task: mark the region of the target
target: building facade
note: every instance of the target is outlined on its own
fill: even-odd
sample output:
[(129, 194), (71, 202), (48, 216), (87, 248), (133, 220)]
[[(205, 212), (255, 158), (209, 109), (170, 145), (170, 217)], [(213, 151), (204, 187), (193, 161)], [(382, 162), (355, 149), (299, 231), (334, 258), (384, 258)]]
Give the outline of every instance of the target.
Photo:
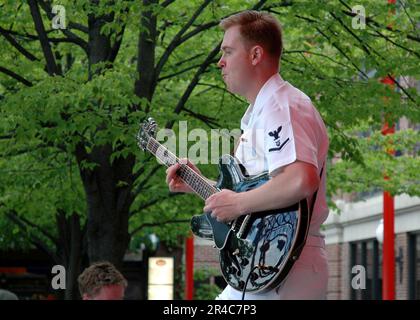
[[(331, 213), (323, 226), (325, 236), (330, 268), (330, 274), (328, 294), (328, 299), (382, 299), (382, 244), (378, 241), (376, 231), (380, 224), (383, 213), (383, 202), (382, 195), (378, 194), (364, 201), (356, 202), (338, 202), (341, 213)], [(402, 195), (395, 197), (395, 285), (396, 299), (420, 299), (420, 198)], [(352, 282), (360, 273), (361, 269), (366, 279), (364, 287)]]

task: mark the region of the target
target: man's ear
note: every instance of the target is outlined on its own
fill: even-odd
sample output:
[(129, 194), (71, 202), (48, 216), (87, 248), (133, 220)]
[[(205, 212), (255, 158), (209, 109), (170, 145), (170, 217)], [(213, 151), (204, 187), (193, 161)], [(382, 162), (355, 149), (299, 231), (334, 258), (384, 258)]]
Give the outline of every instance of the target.
[(257, 45), (255, 46), (253, 46), (250, 51), (251, 55), (251, 61), (253, 66), (255, 66), (261, 62), (264, 54), (264, 50), (261, 46)]

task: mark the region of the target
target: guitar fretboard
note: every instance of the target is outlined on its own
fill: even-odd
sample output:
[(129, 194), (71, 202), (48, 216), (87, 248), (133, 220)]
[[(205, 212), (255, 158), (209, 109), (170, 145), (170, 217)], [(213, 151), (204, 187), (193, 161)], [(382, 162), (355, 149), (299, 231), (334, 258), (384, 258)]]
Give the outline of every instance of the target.
[(182, 164), (180, 160), (171, 152), (168, 149), (153, 138), (149, 138), (147, 145), (147, 150), (149, 151), (154, 155), (164, 164), (168, 167), (177, 163), (181, 163), (180, 168), (177, 173), (190, 187), (193, 191), (199, 195), (202, 199), (206, 200), (210, 196), (219, 191), (209, 183), (200, 175), (193, 170), (188, 166), (186, 164)]

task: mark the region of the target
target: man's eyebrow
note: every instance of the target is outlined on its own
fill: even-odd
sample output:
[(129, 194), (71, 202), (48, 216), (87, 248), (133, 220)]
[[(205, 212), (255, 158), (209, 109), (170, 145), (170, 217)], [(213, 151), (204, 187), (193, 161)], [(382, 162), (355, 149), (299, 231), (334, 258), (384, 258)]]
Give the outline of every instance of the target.
[(221, 51), (225, 51), (227, 49), (234, 49), (232, 47), (226, 46), (222, 46), (221, 49)]

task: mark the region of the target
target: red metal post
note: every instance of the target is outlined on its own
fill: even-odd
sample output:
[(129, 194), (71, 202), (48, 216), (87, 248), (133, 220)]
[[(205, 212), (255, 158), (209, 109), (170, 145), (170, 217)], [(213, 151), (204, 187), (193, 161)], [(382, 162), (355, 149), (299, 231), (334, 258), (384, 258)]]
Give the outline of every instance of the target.
[(394, 243), (394, 199), (389, 193), (385, 191), (383, 196), (384, 216), (384, 230), (383, 253), (383, 285), (382, 292), (383, 300), (395, 300), (395, 266)]
[[(388, 192), (384, 190), (383, 197), (383, 213), (384, 229), (383, 252), (383, 277), (382, 294), (383, 300), (395, 300), (395, 264), (394, 241), (394, 223), (395, 219), (394, 208), (394, 197)], [(382, 129), (382, 135), (394, 134), (395, 130), (395, 125), (390, 126), (385, 116), (385, 122)], [(380, 81), (391, 87), (395, 86), (392, 77), (386, 77)], [(395, 14), (395, 8), (396, 0), (387, 0), (388, 4), (392, 6), (390, 10), (390, 14)], [(386, 151), (394, 156), (395, 150), (391, 149)], [(384, 179), (388, 180), (390, 178), (385, 175)]]
[(186, 251), (185, 255), (186, 259), (185, 284), (185, 300), (191, 300), (193, 299), (194, 287), (194, 238), (192, 234), (190, 234), (186, 239)]
[[(384, 190), (383, 197), (383, 213), (384, 229), (383, 252), (383, 279), (382, 294), (383, 300), (395, 300), (395, 264), (394, 241), (394, 222), (395, 218), (394, 213), (394, 197), (388, 192)], [(386, 123), (381, 131), (383, 135), (393, 134), (396, 128), (392, 127), (389, 127)], [(396, 152), (392, 149), (387, 151), (388, 153), (393, 154)], [(390, 178), (385, 175), (384, 179), (388, 180)]]

